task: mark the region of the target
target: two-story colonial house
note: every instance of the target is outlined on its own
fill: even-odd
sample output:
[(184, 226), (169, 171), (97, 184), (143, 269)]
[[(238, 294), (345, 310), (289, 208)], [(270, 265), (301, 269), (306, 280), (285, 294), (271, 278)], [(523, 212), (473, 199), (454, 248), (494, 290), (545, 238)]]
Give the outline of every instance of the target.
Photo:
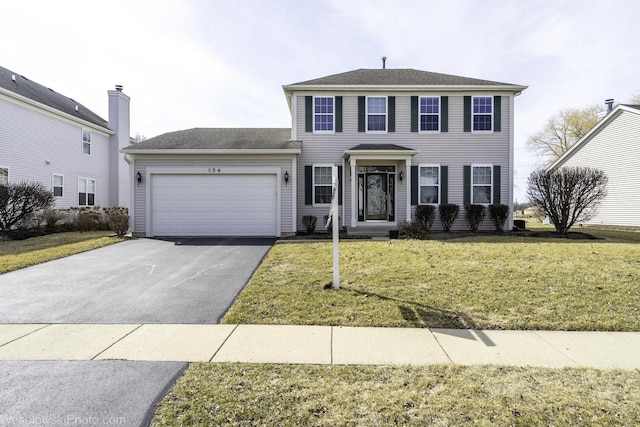
[[(291, 113), (292, 127), (283, 129), (244, 128), (240, 129), (200, 128), (164, 134), (122, 150), (131, 157), (135, 169), (133, 227), (135, 234), (148, 236), (191, 235), (257, 235), (280, 236), (303, 230), (302, 217), (310, 214), (322, 219), (329, 211), (332, 166), (337, 166), (339, 175), (340, 224), (353, 233), (360, 231), (387, 230), (412, 219), (416, 204), (512, 204), (514, 141), (514, 98), (524, 90), (524, 86), (409, 69), (383, 69), (358, 70), (283, 86)], [(461, 217), (453, 228), (467, 228)]]
[(55, 195), (55, 207), (62, 208), (81, 206), (128, 206), (130, 202), (130, 167), (120, 150), (130, 145), (129, 126), (129, 97), (123, 93), (121, 87), (108, 91), (109, 121), (105, 120), (78, 102), (6, 68), (0, 67), (0, 184), (23, 182), (40, 182)]

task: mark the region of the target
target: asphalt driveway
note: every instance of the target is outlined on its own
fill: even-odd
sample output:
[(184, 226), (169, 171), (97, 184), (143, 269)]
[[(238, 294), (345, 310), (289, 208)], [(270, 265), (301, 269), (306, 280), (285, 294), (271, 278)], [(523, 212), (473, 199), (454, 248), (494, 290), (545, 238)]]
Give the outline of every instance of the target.
[(232, 238), (190, 239), (170, 240), (137, 239), (0, 275), (0, 323), (217, 323), (246, 283), (274, 242), (272, 239)]

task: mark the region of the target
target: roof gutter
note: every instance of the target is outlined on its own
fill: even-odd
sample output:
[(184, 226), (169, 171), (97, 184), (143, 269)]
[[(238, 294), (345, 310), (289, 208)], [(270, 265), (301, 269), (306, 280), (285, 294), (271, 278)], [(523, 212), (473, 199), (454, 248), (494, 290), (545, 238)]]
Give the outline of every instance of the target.
[(275, 154), (300, 154), (302, 149), (147, 149), (125, 148), (119, 151), (130, 155), (143, 154), (172, 155), (198, 155), (205, 154), (228, 155), (266, 154), (272, 155)]

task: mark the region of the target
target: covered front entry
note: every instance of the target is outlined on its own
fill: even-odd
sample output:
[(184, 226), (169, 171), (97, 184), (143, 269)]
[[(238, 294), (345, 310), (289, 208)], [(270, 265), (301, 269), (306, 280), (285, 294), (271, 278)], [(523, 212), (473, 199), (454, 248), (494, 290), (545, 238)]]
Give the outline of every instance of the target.
[(395, 220), (395, 166), (358, 166), (358, 221), (384, 221), (386, 222)]

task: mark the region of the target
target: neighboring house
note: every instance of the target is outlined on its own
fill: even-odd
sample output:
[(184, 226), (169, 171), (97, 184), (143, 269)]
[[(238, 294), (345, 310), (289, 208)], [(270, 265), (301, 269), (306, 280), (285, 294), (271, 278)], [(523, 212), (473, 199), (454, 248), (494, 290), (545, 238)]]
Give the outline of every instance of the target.
[[(512, 204), (514, 140), (513, 124), (514, 98), (527, 87), (516, 85), (409, 69), (363, 69), (283, 86), (292, 116), (292, 129), (194, 129), (164, 134), (121, 150), (132, 158), (136, 179), (133, 184), (133, 230), (135, 234), (150, 236), (187, 235), (260, 235), (279, 236), (303, 230), (302, 216), (316, 215), (320, 227), (330, 208), (331, 166), (337, 166), (339, 173), (340, 224), (352, 233), (388, 230), (411, 220), (417, 204)], [(467, 228), (461, 214), (453, 228)]]
[(554, 169), (566, 166), (574, 167), (576, 166), (598, 168), (604, 171), (608, 177), (607, 195), (600, 204), (595, 215), (585, 224), (596, 224), (630, 226), (640, 227), (640, 105), (618, 105), (603, 118), (583, 137), (548, 168)]
[(56, 92), (6, 68), (0, 67), (0, 183), (40, 182), (55, 195), (55, 208), (65, 208), (79, 206), (129, 206), (130, 168), (120, 150), (130, 144), (129, 129), (129, 97), (124, 94), (121, 87), (108, 91), (109, 105), (109, 118), (108, 122), (78, 102)]

